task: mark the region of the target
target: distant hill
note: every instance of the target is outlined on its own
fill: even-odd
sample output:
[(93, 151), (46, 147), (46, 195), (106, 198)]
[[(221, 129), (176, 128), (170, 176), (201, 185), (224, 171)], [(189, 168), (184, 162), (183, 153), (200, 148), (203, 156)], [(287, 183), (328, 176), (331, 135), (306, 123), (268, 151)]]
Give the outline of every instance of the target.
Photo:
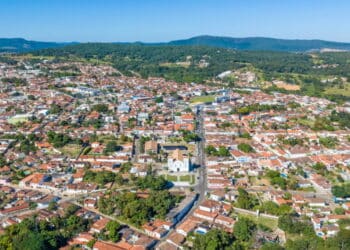
[[(240, 38), (210, 36), (204, 35), (206, 36), (198, 36), (188, 39), (157, 43), (148, 43), (138, 42), (134, 43), (122, 42), (117, 42), (114, 44), (125, 44), (162, 46), (169, 45), (180, 45), (184, 46), (195, 45), (215, 47), (221, 48), (241, 50), (260, 51), (298, 52), (319, 51), (350, 51), (350, 43), (345, 43), (317, 40), (293, 40), (269, 38), (260, 37)], [(67, 45), (78, 44), (76, 43), (61, 43), (51, 42), (31, 41), (20, 38), (0, 38), (0, 52), (27, 52), (41, 49), (62, 47)]]
[(73, 43), (64, 43), (48, 42), (32, 41), (26, 40), (22, 38), (0, 38), (0, 52), (16, 52), (14, 53), (21, 52), (29, 52), (29, 51), (42, 49), (49, 48), (55, 48), (64, 46)]
[(198, 36), (192, 38), (181, 40), (172, 41), (166, 44), (171, 45), (197, 45), (208, 46), (241, 50), (256, 50), (273, 51), (296, 52), (319, 51), (325, 50), (326, 51), (346, 50), (346, 51), (350, 50), (350, 43), (346, 43), (334, 42), (319, 40), (295, 40), (279, 39), (259, 37), (241, 38), (224, 37), (210, 36)]

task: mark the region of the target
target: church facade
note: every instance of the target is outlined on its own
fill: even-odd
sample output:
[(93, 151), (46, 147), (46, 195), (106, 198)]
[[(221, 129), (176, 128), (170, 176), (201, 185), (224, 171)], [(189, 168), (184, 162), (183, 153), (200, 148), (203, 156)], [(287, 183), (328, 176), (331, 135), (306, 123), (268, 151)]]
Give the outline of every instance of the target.
[(171, 156), (168, 157), (168, 169), (169, 171), (178, 172), (189, 172), (191, 169), (191, 162), (189, 157), (182, 154), (182, 152), (178, 149), (176, 149)]

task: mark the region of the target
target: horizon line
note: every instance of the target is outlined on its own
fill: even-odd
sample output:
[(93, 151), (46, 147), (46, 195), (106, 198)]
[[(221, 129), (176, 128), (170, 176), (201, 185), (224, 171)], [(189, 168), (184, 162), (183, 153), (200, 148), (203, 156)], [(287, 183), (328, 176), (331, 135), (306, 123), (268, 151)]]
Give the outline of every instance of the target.
[(26, 38), (24, 37), (0, 37), (0, 39), (23, 39), (27, 41), (33, 42), (37, 42), (60, 43), (137, 43), (150, 44), (165, 43), (169, 43), (175, 41), (187, 40), (199, 37), (211, 37), (220, 38), (243, 39), (254, 39), (258, 38), (263, 39), (268, 39), (292, 41), (321, 41), (337, 43), (350, 43), (350, 42), (344, 41), (340, 41), (324, 39), (316, 38), (283, 38), (264, 36), (249, 36), (241, 37), (221, 35), (216, 35), (203, 34), (199, 35), (191, 36), (187, 38), (182, 38), (163, 41), (144, 41), (140, 40), (128, 41), (73, 41), (75, 40), (67, 41), (68, 40), (62, 41), (46, 40)]

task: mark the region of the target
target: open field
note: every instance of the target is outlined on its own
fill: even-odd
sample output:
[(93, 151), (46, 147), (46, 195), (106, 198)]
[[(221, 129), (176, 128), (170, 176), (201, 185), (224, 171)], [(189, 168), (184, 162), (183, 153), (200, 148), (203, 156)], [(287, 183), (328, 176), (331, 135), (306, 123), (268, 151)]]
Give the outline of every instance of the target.
[(338, 87), (333, 87), (327, 88), (325, 92), (326, 94), (341, 95), (350, 97), (350, 83), (346, 83), (345, 85), (344, 83), (344, 88), (342, 89)]
[(268, 218), (260, 216), (259, 217), (252, 215), (244, 213), (239, 213), (240, 216), (247, 218), (255, 222), (255, 223), (263, 225), (273, 230), (277, 229), (278, 225), (278, 220), (272, 219), (273, 218)]
[(62, 153), (71, 157), (77, 157), (80, 152), (82, 148), (82, 146), (77, 144), (68, 144), (66, 145), (60, 149), (59, 149)]
[(16, 117), (12, 117), (8, 119), (8, 123), (12, 124), (14, 125), (18, 123), (27, 122), (28, 120), (28, 118), (26, 117), (18, 117), (14, 116)]
[(30, 54), (24, 54), (13, 56), (14, 58), (19, 59), (32, 59), (47, 60), (52, 60), (56, 57), (52, 56), (45, 56), (41, 55), (39, 56), (35, 55), (28, 53)]
[(179, 178), (181, 182), (188, 182), (192, 184), (194, 183), (194, 176), (192, 175), (183, 175), (185, 176), (180, 176), (180, 178)]
[(188, 68), (191, 64), (191, 62), (189, 61), (183, 61), (185, 62), (181, 62), (171, 63), (169, 62), (165, 63), (161, 63), (160, 66), (167, 67), (183, 67)]
[(285, 83), (283, 82), (279, 82), (274, 84), (279, 88), (284, 89), (290, 91), (296, 91), (300, 90), (300, 86), (298, 85)]
[(178, 181), (178, 176), (169, 175), (165, 175), (165, 179), (169, 181), (176, 182)]
[(309, 127), (313, 127), (314, 123), (314, 121), (309, 119), (304, 119), (300, 118), (299, 120), (298, 118), (298, 123), (305, 126)]
[(174, 182), (187, 182), (191, 184), (194, 184), (195, 180), (195, 176), (192, 174), (188, 174), (190, 175), (178, 175), (180, 176), (174, 175), (165, 175), (164, 178), (169, 181)]
[(260, 179), (256, 177), (250, 177), (249, 179), (252, 185), (257, 186), (268, 186), (270, 185), (270, 181), (266, 178), (260, 178)]
[(210, 95), (206, 96), (197, 96), (190, 99), (190, 102), (193, 103), (202, 103), (211, 102), (215, 101), (215, 96), (213, 95)]

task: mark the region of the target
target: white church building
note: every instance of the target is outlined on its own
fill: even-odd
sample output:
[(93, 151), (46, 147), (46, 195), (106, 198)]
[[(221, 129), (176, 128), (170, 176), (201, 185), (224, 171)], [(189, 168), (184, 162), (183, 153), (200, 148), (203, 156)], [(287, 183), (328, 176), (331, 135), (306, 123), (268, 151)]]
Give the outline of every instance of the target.
[(191, 169), (191, 162), (189, 157), (188, 156), (184, 156), (180, 150), (178, 149), (176, 149), (171, 156), (168, 157), (168, 169), (169, 171), (178, 172), (189, 172)]

